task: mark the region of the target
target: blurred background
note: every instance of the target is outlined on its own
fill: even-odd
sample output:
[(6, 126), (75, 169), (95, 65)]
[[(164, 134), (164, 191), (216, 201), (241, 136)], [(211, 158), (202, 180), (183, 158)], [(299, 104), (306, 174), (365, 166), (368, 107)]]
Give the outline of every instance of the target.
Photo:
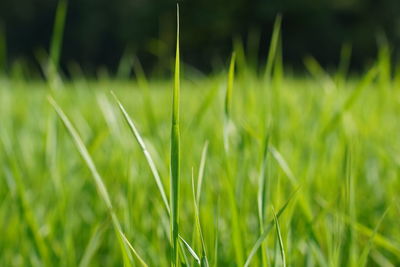
[[(282, 49), (284, 62), (295, 69), (303, 66), (304, 56), (312, 55), (325, 67), (337, 66), (342, 46), (346, 45), (352, 48), (351, 66), (352, 70), (358, 70), (376, 57), (379, 45), (389, 43), (392, 57), (396, 60), (398, 56), (396, 48), (400, 46), (400, 0), (228, 0), (207, 0), (198, 1), (189, 0), (180, 2), (181, 20), (181, 40), (182, 60), (187, 64), (202, 71), (208, 72), (226, 63), (234, 44), (242, 43), (249, 59), (255, 65), (264, 63), (276, 14), (282, 14)], [(140, 59), (146, 71), (154, 74), (161, 73), (170, 66), (174, 52), (176, 1), (168, 0), (69, 0), (61, 57), (61, 67), (67, 73), (71, 66), (78, 66), (88, 74), (95, 73), (100, 68), (105, 68), (113, 72), (117, 71), (122, 57), (135, 55)], [(54, 0), (0, 0), (0, 68), (11, 70), (16, 62), (22, 62), (31, 69), (38, 69), (38, 60), (48, 49), (52, 34), (54, 19), (58, 1)]]

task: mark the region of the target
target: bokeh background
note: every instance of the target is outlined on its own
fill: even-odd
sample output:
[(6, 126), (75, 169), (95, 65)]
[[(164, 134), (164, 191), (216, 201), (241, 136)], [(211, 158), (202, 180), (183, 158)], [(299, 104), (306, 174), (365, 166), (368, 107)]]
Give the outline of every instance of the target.
[[(282, 15), (283, 57), (285, 64), (301, 68), (305, 55), (312, 55), (324, 66), (335, 66), (338, 62), (342, 45), (347, 44), (352, 46), (352, 69), (357, 70), (376, 57), (378, 46), (383, 43), (390, 44), (393, 59), (397, 59), (397, 48), (400, 43), (400, 0), (394, 0), (216, 0), (188, 1), (180, 1), (181, 19), (181, 40), (182, 58), (184, 62), (202, 71), (210, 71), (221, 62), (225, 62), (231, 53), (234, 40), (241, 40), (250, 57), (257, 64), (262, 64), (267, 52), (274, 21), (278, 13)], [(138, 56), (147, 71), (156, 72), (168, 67), (174, 51), (176, 1), (168, 0), (69, 0), (61, 60), (62, 67), (67, 70), (69, 64), (75, 63), (90, 74), (103, 67), (115, 72), (122, 56), (129, 54)], [(54, 17), (58, 0), (0, 0), (0, 63), (2, 68), (11, 68), (13, 62), (22, 61), (34, 67), (40, 54), (48, 50), (52, 32)]]

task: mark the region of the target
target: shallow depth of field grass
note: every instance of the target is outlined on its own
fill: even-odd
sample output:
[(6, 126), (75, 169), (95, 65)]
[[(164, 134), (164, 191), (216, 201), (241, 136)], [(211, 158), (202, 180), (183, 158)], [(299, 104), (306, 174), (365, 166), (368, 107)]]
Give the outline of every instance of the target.
[[(199, 257), (206, 256), (209, 266), (243, 266), (262, 231), (270, 230), (262, 245), (264, 257), (258, 249), (249, 263), (253, 266), (268, 265), (283, 264), (274, 221), (273, 209), (277, 212), (288, 202), (287, 207), (278, 218), (286, 263), (292, 266), (360, 266), (361, 261), (370, 265), (395, 266), (400, 263), (399, 192), (400, 143), (398, 137), (400, 130), (400, 88), (396, 80), (385, 80), (379, 67), (371, 79), (363, 77), (337, 82), (325, 77), (300, 78), (289, 75), (266, 80), (238, 68), (233, 86), (230, 120), (228, 127), (224, 113), (227, 73), (194, 79), (181, 78), (181, 156), (179, 232)], [(73, 139), (46, 98), (51, 94), (78, 132), (107, 188), (117, 218), (128, 240), (149, 266), (165, 266), (170, 264), (169, 217), (148, 163), (109, 89), (113, 89), (136, 126), (159, 173), (168, 199), (169, 189), (172, 81), (151, 81), (147, 92), (134, 81), (99, 80), (95, 81), (73, 80), (64, 84), (62, 89), (50, 93), (46, 83), (2, 79), (0, 94), (1, 177), (0, 182), (0, 266), (50, 265), (73, 266), (122, 265), (122, 254), (107, 208), (87, 166), (76, 148)], [(181, 261), (195, 264), (196, 260), (183, 245), (180, 252)], [(198, 205), (199, 220), (205, 248), (203, 252), (196, 220), (194, 202)], [(224, 128), (228, 128), (229, 150), (224, 148)], [(203, 152), (202, 186), (197, 187)], [(262, 226), (260, 226), (260, 191), (262, 202)], [(195, 199), (192, 190), (192, 172), (194, 181)]]
[[(387, 47), (382, 48), (377, 60), (364, 73), (348, 78), (346, 47), (337, 71), (327, 74), (312, 57), (304, 61), (310, 75), (295, 75), (285, 71), (281, 62), (278, 27), (275, 28), (267, 66), (257, 71), (247, 64), (243, 51), (238, 46), (224, 72), (201, 76), (180, 70), (178, 56), (170, 80), (147, 80), (136, 65), (137, 80), (115, 79), (104, 75), (96, 80), (74, 75), (71, 80), (61, 79), (56, 68), (49, 68), (47, 81), (32, 81), (19, 74), (0, 76), (0, 266), (236, 266), (398, 266), (400, 262), (400, 119), (400, 76), (392, 71)], [(58, 65), (59, 40), (56, 33), (50, 67)], [(62, 27), (62, 18), (56, 26)]]

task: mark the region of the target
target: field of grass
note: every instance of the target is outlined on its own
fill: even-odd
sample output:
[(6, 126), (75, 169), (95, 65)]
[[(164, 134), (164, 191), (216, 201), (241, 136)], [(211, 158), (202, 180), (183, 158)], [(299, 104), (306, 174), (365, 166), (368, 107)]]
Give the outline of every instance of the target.
[[(304, 266), (400, 266), (400, 119), (400, 75), (391, 70), (388, 49), (383, 47), (375, 63), (362, 74), (347, 77), (348, 54), (345, 49), (338, 70), (327, 74), (312, 57), (305, 60), (308, 75), (295, 75), (283, 69), (279, 46), (279, 27), (275, 27), (268, 60), (262, 71), (257, 71), (247, 63), (239, 45), (225, 71), (203, 76), (181, 70), (178, 45), (175, 66), (171, 80), (146, 79), (136, 66), (136, 79), (115, 79), (105, 75), (93, 80), (78, 75), (70, 79), (61, 79), (56, 68), (49, 68), (46, 81), (25, 79), (21, 74), (0, 75), (0, 266)], [(56, 26), (49, 66), (57, 66), (61, 41), (56, 28), (63, 28), (61, 18)]]
[[(359, 266), (366, 265), (397, 266), (400, 262), (400, 178), (400, 142), (398, 136), (400, 129), (400, 88), (397, 79), (388, 79), (381, 63), (374, 68), (363, 76), (345, 79), (319, 75), (302, 78), (277, 72), (269, 80), (238, 66), (227, 104), (227, 73), (189, 79), (182, 77), (180, 100), (180, 145), (179, 234), (193, 250), (192, 254), (183, 242), (179, 242), (179, 260), (191, 265), (197, 261), (214, 266), (243, 266), (251, 255), (251, 266), (283, 265), (283, 258), (288, 266)], [(171, 262), (169, 217), (166, 206), (170, 206), (170, 165), (175, 159), (170, 156), (173, 81), (122, 81), (107, 79), (92, 81), (77, 78), (60, 85), (60, 90), (51, 90), (48, 83), (3, 78), (0, 85), (0, 156), (1, 168), (0, 191), (0, 266), (99, 266), (121, 265), (126, 255), (126, 262), (139, 263), (115, 230), (117, 225), (143, 260), (150, 266), (167, 266)], [(144, 142), (148, 158), (143, 152), (109, 89), (113, 89)], [(277, 214), (282, 244), (281, 249), (274, 219), (274, 209)], [(65, 127), (62, 119), (76, 129), (78, 136), (71, 135), (71, 130)], [(161, 184), (157, 185), (153, 171), (159, 174)], [(93, 179), (93, 168), (100, 181)], [(163, 199), (160, 188), (166, 192)]]

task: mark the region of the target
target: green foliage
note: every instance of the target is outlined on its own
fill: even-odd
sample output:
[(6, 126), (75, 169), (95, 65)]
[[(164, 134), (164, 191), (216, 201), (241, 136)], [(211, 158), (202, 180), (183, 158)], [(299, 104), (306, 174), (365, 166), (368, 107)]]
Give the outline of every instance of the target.
[[(0, 266), (122, 266), (133, 266), (137, 263), (143, 266), (268, 266), (284, 265), (335, 266), (400, 265), (400, 231), (398, 226), (399, 206), (400, 144), (397, 134), (400, 130), (399, 115), (400, 91), (398, 73), (392, 78), (389, 46), (383, 45), (376, 64), (361, 76), (347, 77), (351, 50), (344, 45), (338, 72), (331, 76), (313, 57), (306, 57), (305, 64), (313, 78), (285, 75), (282, 60), (279, 16), (276, 21), (265, 72), (260, 75), (247, 66), (244, 49), (237, 43), (239, 69), (235, 70), (235, 53), (233, 53), (227, 73), (219, 73), (202, 78), (183, 77), (181, 91), (179, 32), (179, 16), (178, 12), (175, 64), (171, 104), (170, 80), (147, 80), (138, 62), (134, 63), (139, 81), (105, 79), (89, 81), (79, 76), (63, 85), (56, 69), (47, 81), (33, 82), (24, 78), (23, 74), (0, 79), (0, 228), (5, 229), (0, 236)], [(57, 64), (67, 1), (61, 1), (58, 9), (52, 50), (49, 61)], [(50, 90), (56, 81), (66, 90)], [(165, 190), (166, 177), (170, 178), (170, 191)], [(115, 91), (113, 103), (108, 90), (111, 86)], [(195, 187), (194, 169), (198, 169), (197, 182)], [(273, 207), (280, 207), (276, 215)], [(275, 227), (276, 235), (269, 234)], [(129, 114), (134, 114), (135, 124)]]
[[(399, 109), (400, 90), (392, 81), (381, 91), (383, 80), (372, 79), (369, 71), (363, 77), (341, 78), (339, 85), (326, 90), (320, 90), (325, 79), (284, 76), (280, 88), (280, 111), (274, 106), (279, 104), (270, 100), (272, 108), (264, 109), (263, 91), (272, 86), (250, 71), (236, 76), (231, 108), (235, 126), (228, 153), (224, 148), (224, 136), (226, 72), (195, 81), (182, 78), (181, 124), (185, 129), (181, 137), (180, 193), (178, 247), (180, 262), (217, 266), (242, 264), (247, 266), (282, 263), (276, 226), (271, 207), (277, 207), (277, 217), (287, 265), (301, 265), (306, 261), (319, 265), (330, 264), (335, 266), (380, 264), (389, 262), (393, 265), (400, 264), (400, 233), (397, 226), (399, 201), (397, 197), (400, 186), (398, 179), (400, 162), (397, 155), (400, 145), (396, 136), (400, 126), (396, 119)], [(53, 112), (46, 100), (48, 92), (46, 82), (27, 82), (10, 79), (3, 80), (0, 89), (0, 162), (0, 224), (4, 231), (0, 238), (0, 265), (29, 265), (34, 262), (49, 266), (62, 262), (69, 266), (89, 266), (103, 263), (114, 266), (123, 264), (122, 251), (131, 253), (129, 243), (149, 266), (165, 266), (171, 264), (168, 201), (172, 192), (163, 188), (168, 182), (170, 157), (169, 158), (171, 91), (165, 90), (172, 82), (149, 80), (149, 98), (154, 105), (155, 128), (148, 124), (143, 93), (137, 83), (129, 81), (93, 81), (64, 83), (65, 90), (54, 91), (54, 97), (68, 116), (56, 106), (67, 128), (61, 127), (59, 119), (54, 120), (54, 141), (47, 144), (48, 121), (43, 119)], [(275, 120), (265, 132), (263, 110)], [(115, 102), (109, 92), (101, 88), (113, 88), (122, 102)], [(202, 120), (194, 119), (201, 108)], [(192, 181), (192, 169), (197, 170)], [(80, 151), (83, 161), (75, 149)]]

